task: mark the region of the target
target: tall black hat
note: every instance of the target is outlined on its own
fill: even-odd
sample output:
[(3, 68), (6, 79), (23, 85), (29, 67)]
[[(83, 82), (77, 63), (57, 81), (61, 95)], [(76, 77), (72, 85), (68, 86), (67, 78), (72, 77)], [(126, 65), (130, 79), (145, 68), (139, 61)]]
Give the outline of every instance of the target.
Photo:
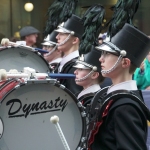
[(48, 34), (48, 35), (44, 40), (45, 42), (41, 44), (44, 45), (55, 46), (57, 44), (57, 40), (56, 37), (58, 34), (58, 32), (54, 31), (50, 34)]
[(96, 47), (97, 49), (110, 52), (115, 54), (119, 56), (119, 55), (123, 55), (125, 57), (129, 58), (134, 65), (138, 67), (139, 67), (142, 62), (150, 50), (150, 40), (147, 35), (146, 35), (140, 31), (136, 28), (131, 25), (126, 23), (123, 27), (116, 35), (111, 38), (111, 42), (105, 42), (101, 45)]
[(96, 43), (97, 45), (98, 37), (98, 36), (102, 29), (102, 24), (105, 13), (105, 10), (103, 6), (99, 4), (94, 4), (96, 5), (91, 6), (85, 13), (82, 18), (82, 20), (84, 24), (85, 29), (82, 38), (79, 50), (81, 55), (81, 56), (77, 62), (77, 65), (73, 67), (77, 68), (88, 69), (92, 69), (92, 71), (102, 72), (101, 71), (101, 69), (99, 59), (101, 55), (101, 52), (97, 50), (94, 46)]
[(66, 22), (61, 23), (58, 27), (59, 28), (55, 30), (55, 31), (63, 33), (68, 33), (73, 35), (79, 38), (81, 38), (84, 31), (83, 22), (82, 24), (81, 18), (73, 14), (72, 15)]
[(78, 63), (73, 67), (77, 68), (84, 69), (90, 69), (97, 72), (101, 72), (101, 68), (100, 64), (99, 59), (101, 55), (101, 51), (98, 51), (97, 48), (96, 50), (94, 46), (91, 46), (91, 48), (89, 47), (90, 49), (88, 53), (86, 54), (81, 55), (81, 56), (78, 61), (77, 59), (77, 61), (76, 63)]

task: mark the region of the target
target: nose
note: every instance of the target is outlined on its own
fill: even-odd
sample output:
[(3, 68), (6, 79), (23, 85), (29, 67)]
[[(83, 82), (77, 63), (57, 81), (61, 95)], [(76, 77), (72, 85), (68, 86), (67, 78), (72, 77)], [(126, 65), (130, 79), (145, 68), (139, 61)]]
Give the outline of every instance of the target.
[(77, 68), (74, 72), (75, 76), (77, 73)]
[(104, 58), (102, 54), (101, 57), (100, 56), (99, 60), (101, 63), (104, 61)]
[(59, 32), (56, 37), (57, 41), (59, 38)]

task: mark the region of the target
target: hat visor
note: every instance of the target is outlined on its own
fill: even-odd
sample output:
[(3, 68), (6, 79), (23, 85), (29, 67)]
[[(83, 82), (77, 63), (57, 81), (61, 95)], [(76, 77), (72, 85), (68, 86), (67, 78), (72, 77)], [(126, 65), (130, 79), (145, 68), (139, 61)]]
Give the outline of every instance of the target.
[(97, 49), (101, 51), (106, 51), (111, 53), (118, 54), (119, 51), (115, 50), (112, 49), (112, 48), (105, 44), (101, 44), (101, 45), (94, 47)]
[(58, 43), (52, 42), (54, 41), (44, 40), (44, 42), (46, 42), (52, 45), (56, 45)]
[(68, 30), (60, 26), (59, 25), (58, 29), (54, 30), (57, 32), (62, 33), (68, 33), (68, 34), (72, 32)]
[(72, 67), (75, 67), (73, 68), (82, 69), (91, 69), (91, 68), (79, 63), (78, 63)]
[(40, 44), (48, 46), (54, 46), (54, 44), (48, 42), (44, 42)]

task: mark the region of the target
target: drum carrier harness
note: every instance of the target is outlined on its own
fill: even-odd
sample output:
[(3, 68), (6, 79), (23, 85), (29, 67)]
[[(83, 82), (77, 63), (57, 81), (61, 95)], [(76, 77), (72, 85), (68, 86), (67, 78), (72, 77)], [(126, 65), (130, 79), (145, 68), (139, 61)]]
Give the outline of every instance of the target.
[(92, 100), (90, 105), (87, 107), (90, 107), (86, 109), (88, 109), (89, 117), (89, 124), (87, 134), (87, 140), (88, 150), (91, 150), (91, 145), (94, 141), (95, 136), (97, 133), (99, 129), (99, 128), (103, 122), (103, 118), (106, 117), (109, 111), (119, 106), (119, 105), (130, 104), (134, 106), (140, 110), (144, 110), (143, 111), (148, 121), (149, 120), (150, 122), (150, 111), (146, 105), (145, 104), (143, 100), (142, 92), (139, 90), (132, 91), (124, 90), (117, 90), (107, 94), (107, 91), (109, 87), (106, 87), (104, 88), (98, 92), (96, 94)]

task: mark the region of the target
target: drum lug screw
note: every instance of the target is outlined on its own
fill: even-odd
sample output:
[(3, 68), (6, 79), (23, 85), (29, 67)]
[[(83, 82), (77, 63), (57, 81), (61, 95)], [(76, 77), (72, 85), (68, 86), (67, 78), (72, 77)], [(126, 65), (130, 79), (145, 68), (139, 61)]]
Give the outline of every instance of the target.
[(84, 110), (81, 114), (82, 117), (86, 117), (86, 114)]
[(82, 107), (82, 103), (80, 102), (77, 103), (78, 107)]
[(86, 141), (86, 137), (82, 137), (81, 140), (82, 143)]

